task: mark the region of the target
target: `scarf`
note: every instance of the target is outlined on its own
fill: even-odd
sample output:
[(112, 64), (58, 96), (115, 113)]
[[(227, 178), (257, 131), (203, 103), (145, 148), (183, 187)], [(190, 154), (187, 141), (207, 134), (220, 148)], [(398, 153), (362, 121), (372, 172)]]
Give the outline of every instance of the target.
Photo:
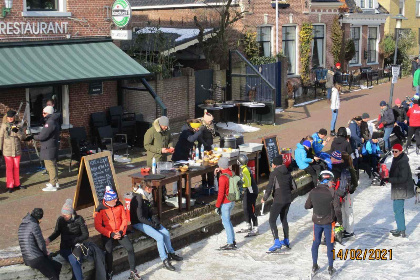
[(208, 131), (210, 131), (214, 139), (215, 136), (216, 138), (216, 133), (215, 129), (214, 124), (213, 122), (209, 124), (206, 124), (206, 123), (203, 118), (200, 118), (202, 125), (204, 125)]
[(142, 196), (144, 199), (150, 201), (148, 202), (153, 202), (153, 194), (151, 193), (149, 193), (145, 191), (140, 187), (136, 190), (136, 193), (142, 195)]

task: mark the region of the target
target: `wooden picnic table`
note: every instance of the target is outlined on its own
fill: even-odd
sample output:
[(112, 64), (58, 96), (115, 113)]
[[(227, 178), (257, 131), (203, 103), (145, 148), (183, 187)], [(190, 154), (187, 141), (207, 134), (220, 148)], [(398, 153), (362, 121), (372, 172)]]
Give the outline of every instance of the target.
[[(179, 212), (181, 212), (182, 208), (182, 179), (185, 178), (185, 186), (186, 208), (189, 212), (191, 208), (190, 204), (191, 194), (191, 182), (192, 178), (208, 173), (213, 172), (219, 166), (216, 164), (204, 163), (202, 166), (190, 167), (192, 169), (185, 172), (176, 171), (170, 172), (166, 172), (163, 174), (156, 174), (159, 175), (164, 175), (166, 178), (158, 179), (151, 179), (152, 186), (156, 187), (155, 199), (157, 203), (158, 211), (158, 215), (160, 219), (162, 215), (162, 188), (167, 184), (178, 182), (178, 187), (177, 191)], [(137, 184), (141, 184), (144, 180), (148, 179), (147, 176), (153, 174), (148, 174), (138, 172), (128, 176), (132, 178), (132, 187), (134, 188)], [(259, 177), (259, 164), (258, 159), (260, 151), (250, 153), (245, 153), (250, 160), (255, 159), (255, 164), (256, 182), (258, 185)], [(237, 157), (233, 157), (229, 159), (229, 165), (234, 166), (234, 170), (236, 174), (240, 174), (237, 165)]]

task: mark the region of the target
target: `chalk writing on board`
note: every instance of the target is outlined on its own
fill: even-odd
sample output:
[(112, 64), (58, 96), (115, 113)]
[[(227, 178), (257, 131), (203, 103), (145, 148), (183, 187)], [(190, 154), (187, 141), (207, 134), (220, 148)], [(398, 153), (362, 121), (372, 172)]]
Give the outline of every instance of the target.
[(277, 138), (276, 136), (272, 136), (274, 137), (265, 138), (265, 146), (270, 170), (273, 160), (276, 156), (280, 155), (279, 150), (277, 143)]
[(99, 201), (102, 201), (106, 187), (109, 186), (115, 190), (115, 185), (111, 167), (107, 156), (101, 158), (89, 160), (89, 164), (92, 176), (93, 183)]

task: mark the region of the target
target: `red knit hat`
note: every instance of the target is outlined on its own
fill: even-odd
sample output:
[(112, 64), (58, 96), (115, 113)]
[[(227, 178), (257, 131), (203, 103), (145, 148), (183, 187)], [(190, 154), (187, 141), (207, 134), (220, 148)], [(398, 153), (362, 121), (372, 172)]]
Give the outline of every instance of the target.
[(337, 67), (341, 67), (341, 63), (338, 62), (334, 65)]
[(403, 151), (403, 148), (401, 144), (394, 144), (392, 148), (393, 149), (400, 150), (398, 151)]

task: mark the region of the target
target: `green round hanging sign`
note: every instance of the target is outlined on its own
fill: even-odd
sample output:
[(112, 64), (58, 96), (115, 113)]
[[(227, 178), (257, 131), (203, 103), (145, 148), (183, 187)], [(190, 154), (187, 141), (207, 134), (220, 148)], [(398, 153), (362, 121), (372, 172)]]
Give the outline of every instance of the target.
[(131, 8), (130, 3), (126, 0), (116, 0), (113, 5), (112, 8), (112, 17), (113, 21), (118, 27), (122, 28), (126, 26), (130, 20), (131, 16)]

